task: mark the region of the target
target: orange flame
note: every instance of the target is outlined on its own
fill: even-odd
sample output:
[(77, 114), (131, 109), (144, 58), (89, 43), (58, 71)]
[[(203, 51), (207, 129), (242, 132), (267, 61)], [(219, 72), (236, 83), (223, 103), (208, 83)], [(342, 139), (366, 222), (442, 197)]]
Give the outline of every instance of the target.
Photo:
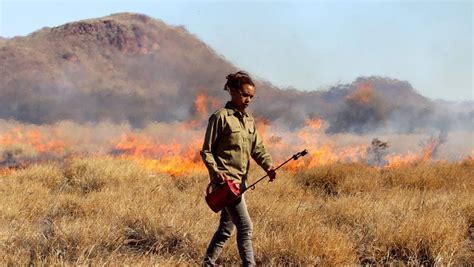
[(389, 168), (393, 168), (413, 163), (419, 160), (420, 156), (414, 153), (410, 152), (406, 153), (408, 154), (402, 155), (388, 155), (387, 154), (386, 159), (389, 163), (384, 167)]
[[(31, 130), (24, 130), (18, 127), (17, 127), (8, 132), (0, 135), (0, 151), (4, 154), (0, 156), (0, 176), (8, 175), (15, 171), (17, 167), (22, 166), (28, 161), (30, 157), (47, 154), (47, 155), (60, 156), (64, 154), (65, 150), (65, 143), (59, 139), (54, 140), (53, 137), (47, 137), (38, 130), (37, 129)], [(22, 145), (19, 149), (14, 147), (18, 145)], [(23, 150), (27, 147), (27, 153)], [(13, 151), (9, 150), (13, 148)], [(9, 161), (13, 159), (13, 162)], [(14, 158), (12, 159), (12, 154)]]
[(167, 173), (173, 175), (179, 175), (190, 172), (194, 170), (203, 170), (204, 166), (201, 161), (198, 153), (200, 144), (199, 140), (190, 141), (188, 144), (181, 144), (175, 141), (173, 141), (167, 144), (159, 144), (155, 143), (148, 137), (136, 134), (124, 134), (114, 143), (115, 151), (121, 153), (123, 157), (128, 157), (133, 159), (143, 166), (151, 170)]
[(9, 175), (14, 172), (14, 169), (10, 168), (0, 168), (0, 176), (5, 176)]
[(433, 138), (429, 140), (422, 152), (422, 156), (421, 159), (423, 162), (427, 161), (431, 159), (434, 153), (437, 146), (439, 146), (440, 142), (438, 139)]
[(57, 154), (59, 155), (64, 153), (65, 149), (65, 143), (60, 140), (52, 140), (52, 137), (46, 137), (38, 130), (30, 130), (26, 131), (26, 132), (19, 128), (15, 128), (12, 133), (7, 133), (0, 136), (0, 146), (5, 146), (19, 144), (25, 144), (29, 145), (38, 153), (46, 153)]
[(306, 127), (310, 128), (313, 131), (319, 131), (323, 125), (324, 123), (325, 122), (321, 119), (308, 119), (304, 121), (306, 122), (305, 123)]
[(200, 117), (204, 117), (208, 115), (208, 113), (206, 103), (206, 95), (203, 93), (199, 93), (196, 97), (194, 104), (197, 112), (198, 113)]
[[(204, 126), (208, 105), (213, 102), (203, 94), (197, 94), (195, 102), (196, 114), (198, 115), (197, 124), (186, 122), (169, 126), (178, 131), (182, 131), (188, 138), (183, 140), (183, 135), (176, 135), (176, 138), (170, 137), (166, 140), (158, 139), (140, 132), (125, 133), (114, 139), (109, 143), (104, 145), (112, 154), (134, 160), (146, 168), (155, 171), (169, 174), (175, 176), (184, 175), (193, 171), (204, 171), (205, 167), (200, 158), (199, 153), (204, 133)], [(324, 131), (328, 125), (325, 121), (315, 118), (306, 120), (304, 126), (297, 130), (284, 129), (274, 125), (263, 119), (256, 118), (257, 128), (276, 164), (284, 161), (294, 153), (308, 148), (309, 154), (297, 161), (291, 161), (285, 168), (292, 171), (337, 162), (364, 162), (367, 157), (366, 144), (353, 144), (344, 146), (338, 143), (336, 138), (328, 138)], [(18, 127), (0, 135), (0, 149), (10, 145), (22, 144), (32, 148), (38, 157), (45, 154), (50, 155), (64, 156), (66, 149), (66, 144), (71, 145), (66, 136), (59, 138), (60, 134), (53, 129), (43, 132), (41, 127), (24, 129)], [(395, 155), (391, 154), (385, 157), (388, 163), (385, 167), (390, 168), (406, 164), (430, 160), (440, 143), (438, 139), (430, 139), (421, 152)], [(0, 175), (6, 175), (16, 170), (7, 168), (1, 168), (7, 166), (7, 156), (0, 154)], [(472, 149), (470, 159), (474, 159), (474, 149)]]
[(362, 83), (354, 90), (352, 94), (347, 97), (347, 100), (362, 104), (366, 104), (370, 102), (373, 98), (373, 94), (374, 94), (372, 87), (370, 83)]
[(196, 97), (194, 101), (194, 108), (196, 112), (196, 114), (195, 118), (191, 120), (186, 123), (187, 127), (196, 128), (200, 127), (205, 122), (208, 115), (208, 103), (210, 103), (214, 108), (215, 104), (216, 106), (217, 100), (213, 98), (210, 98), (204, 93), (201, 92), (196, 95)]
[[(359, 145), (337, 148), (335, 142), (330, 140), (323, 141), (323, 129), (327, 125), (322, 119), (308, 119), (302, 128), (297, 131), (284, 134), (285, 138), (281, 136), (273, 135), (264, 137), (264, 142), (270, 142), (272, 146), (269, 146), (270, 154), (277, 156), (273, 159), (277, 162), (285, 160), (284, 156), (291, 156), (287, 153), (295, 152), (302, 149), (308, 149), (308, 155), (297, 161), (292, 161), (284, 168), (295, 171), (304, 168), (312, 167), (331, 163), (339, 161), (350, 162), (357, 162), (364, 158), (366, 153), (366, 145)], [(268, 124), (264, 127), (267, 129), (271, 128)]]
[(430, 138), (424, 145), (422, 151), (418, 154), (413, 153), (409, 152), (404, 155), (388, 155), (386, 159), (390, 162), (388, 163), (387, 168), (396, 167), (403, 165), (416, 163), (419, 162), (426, 162), (431, 160), (437, 148), (442, 142), (442, 138)]

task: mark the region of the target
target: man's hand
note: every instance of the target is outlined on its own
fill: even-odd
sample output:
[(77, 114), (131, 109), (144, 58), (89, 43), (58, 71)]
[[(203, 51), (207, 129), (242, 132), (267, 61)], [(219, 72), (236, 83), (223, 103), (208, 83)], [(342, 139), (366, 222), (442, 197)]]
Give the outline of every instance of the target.
[(222, 172), (216, 172), (214, 178), (214, 183), (219, 184), (225, 181), (226, 175)]
[(273, 166), (270, 166), (267, 171), (267, 173), (270, 179), (270, 183), (271, 182), (276, 179), (276, 173)]

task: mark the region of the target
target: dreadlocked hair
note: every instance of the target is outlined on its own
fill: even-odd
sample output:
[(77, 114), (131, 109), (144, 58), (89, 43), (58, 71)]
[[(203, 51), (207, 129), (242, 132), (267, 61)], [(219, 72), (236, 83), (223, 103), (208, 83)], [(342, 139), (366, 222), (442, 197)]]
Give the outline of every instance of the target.
[(241, 89), (243, 85), (248, 84), (254, 86), (256, 86), (255, 85), (248, 73), (247, 73), (243, 71), (239, 71), (234, 74), (230, 74), (226, 76), (227, 81), (224, 87), (224, 90), (228, 91), (233, 90), (239, 90)]

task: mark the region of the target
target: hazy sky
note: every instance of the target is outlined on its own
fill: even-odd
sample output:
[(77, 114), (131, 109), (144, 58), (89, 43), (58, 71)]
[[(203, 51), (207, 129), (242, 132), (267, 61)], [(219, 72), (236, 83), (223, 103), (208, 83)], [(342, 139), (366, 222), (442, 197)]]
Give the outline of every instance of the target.
[(450, 100), (473, 100), (473, 28), (472, 1), (336, 1), (245, 1), (108, 1), (44, 1), (0, 0), (0, 36), (7, 37), (26, 35), (45, 26), (51, 27), (87, 18), (99, 17), (119, 12), (138, 12), (160, 19), (171, 25), (182, 25), (239, 68), (246, 70), (258, 77), (281, 87), (291, 86), (303, 90), (323, 89), (338, 83), (351, 82), (359, 76), (379, 75), (409, 81), (417, 91), (428, 97)]

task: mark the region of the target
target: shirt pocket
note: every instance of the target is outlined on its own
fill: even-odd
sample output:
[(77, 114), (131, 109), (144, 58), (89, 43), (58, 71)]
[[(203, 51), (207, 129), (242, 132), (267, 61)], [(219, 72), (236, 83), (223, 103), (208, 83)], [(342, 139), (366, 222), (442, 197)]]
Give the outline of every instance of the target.
[(252, 141), (254, 138), (256, 130), (255, 123), (253, 119), (248, 119), (246, 122), (246, 137), (249, 142), (253, 142)]
[(255, 130), (255, 126), (254, 122), (251, 122), (248, 128), (249, 128), (248, 131), (250, 135), (253, 135), (254, 134), (256, 129)]
[(229, 122), (224, 129), (222, 141), (225, 146), (229, 149), (235, 149), (240, 148), (241, 141), (242, 129), (239, 123), (231, 122)]

